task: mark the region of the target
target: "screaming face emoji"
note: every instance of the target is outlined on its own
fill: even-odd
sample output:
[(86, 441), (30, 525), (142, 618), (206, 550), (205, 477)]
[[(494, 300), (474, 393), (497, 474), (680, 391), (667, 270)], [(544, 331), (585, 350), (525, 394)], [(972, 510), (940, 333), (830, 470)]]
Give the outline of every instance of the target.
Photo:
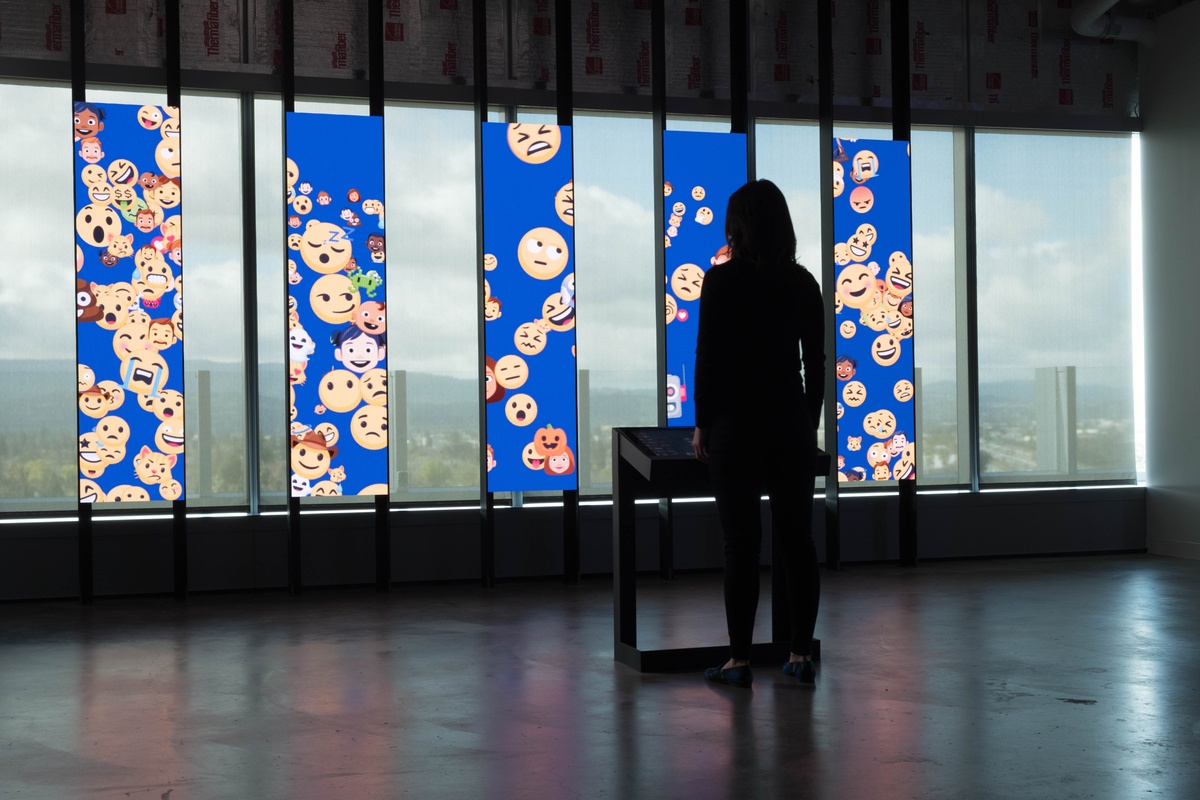
[(531, 277), (543, 280), (553, 279), (562, 273), (566, 266), (569, 255), (567, 245), (563, 236), (551, 228), (539, 227), (531, 230), (523, 236), (518, 246), (517, 258), (522, 268)]
[(513, 123), (508, 126), (507, 138), (510, 149), (519, 160), (528, 164), (543, 164), (555, 156), (561, 144), (561, 131), (557, 125), (526, 123)]

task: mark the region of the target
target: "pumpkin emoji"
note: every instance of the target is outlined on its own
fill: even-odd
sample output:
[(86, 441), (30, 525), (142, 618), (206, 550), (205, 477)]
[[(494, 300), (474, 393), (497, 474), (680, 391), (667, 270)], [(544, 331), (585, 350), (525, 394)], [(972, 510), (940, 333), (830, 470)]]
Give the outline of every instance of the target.
[(538, 430), (535, 436), (534, 445), (536, 452), (540, 455), (547, 458), (558, 453), (562, 453), (567, 447), (567, 441), (566, 432), (560, 428), (555, 428), (549, 424), (544, 428)]

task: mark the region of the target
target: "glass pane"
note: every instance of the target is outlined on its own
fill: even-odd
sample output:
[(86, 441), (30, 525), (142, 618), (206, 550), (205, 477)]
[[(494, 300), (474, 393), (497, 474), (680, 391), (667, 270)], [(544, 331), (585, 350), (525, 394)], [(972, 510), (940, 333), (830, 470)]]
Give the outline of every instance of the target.
[[(797, 241), (797, 259), (814, 277), (818, 283), (822, 284), (822, 270), (819, 183), (821, 166), (828, 150), (819, 146), (819, 128), (815, 123), (759, 122), (755, 130), (756, 178), (771, 180), (778, 185), (787, 200)], [(824, 444), (824, 414), (816, 435), (819, 446)], [(817, 476), (817, 486), (823, 486), (824, 476)]]
[(285, 209), (282, 138), (282, 103), (275, 97), (255, 97), (254, 104), (256, 262), (259, 432), (259, 464), (260, 500), (263, 505), (280, 505), (286, 502), (285, 490), (288, 472), (286, 443), (289, 406), (285, 365), (285, 288), (286, 250), (282, 227)]
[(65, 126), (72, 108), (68, 87), (0, 83), (0, 107), (22, 110), (0, 132), (4, 153), (20, 155), (0, 160), (0, 235), (8, 243), (0, 295), (0, 347), (6, 355), (0, 361), (0, 403), (5, 411), (0, 417), (0, 512), (74, 509), (78, 495), (75, 324), (65, 300), (73, 295), (73, 165), (70, 135)]
[(1124, 135), (980, 133), (976, 139), (981, 479), (989, 481), (1061, 481), (1135, 478), (1131, 325), (1130, 136)]
[(959, 381), (957, 326), (960, 318), (956, 304), (956, 259), (954, 169), (954, 132), (947, 129), (913, 130), (911, 151), (912, 163), (913, 260), (916, 277), (914, 292), (914, 341), (917, 426), (920, 439), (918, 450), (918, 485), (969, 483), (969, 459), (960, 448), (968, 437), (959, 438), (960, 391), (966, 392), (966, 380)]
[(187, 132), (183, 145), (187, 212), (183, 228), (187, 266), (186, 411), (188, 504), (198, 506), (247, 504), (245, 413), (241, 175), (240, 106), (237, 96), (183, 95), (181, 115)]
[(576, 256), (580, 302), (577, 329), (580, 378), (580, 492), (586, 495), (611, 493), (612, 427), (657, 425), (656, 328), (658, 321), (654, 279), (653, 126), (649, 115), (575, 115)]
[(393, 500), (405, 502), (478, 499), (480, 461), (479, 440), (480, 364), (479, 356), (476, 249), (474, 115), (469, 107), (419, 107), (390, 104), (385, 110), (385, 150), (389, 251), (389, 343), (390, 385), (393, 428)]

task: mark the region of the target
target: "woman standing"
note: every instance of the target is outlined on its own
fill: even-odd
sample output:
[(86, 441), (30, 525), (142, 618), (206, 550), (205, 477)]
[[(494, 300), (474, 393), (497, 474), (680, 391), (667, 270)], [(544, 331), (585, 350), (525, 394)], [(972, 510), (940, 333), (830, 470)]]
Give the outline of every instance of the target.
[(694, 382), (696, 425), (692, 445), (698, 459), (708, 462), (725, 543), (724, 592), (731, 659), (704, 672), (708, 681), (744, 687), (751, 686), (750, 649), (759, 593), (761, 531), (760, 499), (764, 492), (770, 496), (772, 533), (782, 546), (792, 633), (790, 658), (783, 671), (810, 685), (816, 681), (810, 651), (819, 601), (819, 573), (812, 535), (816, 440), (825, 380), (823, 300), (814, 276), (795, 261), (796, 240), (786, 200), (776, 185), (766, 179), (742, 185), (729, 199), (725, 231), (731, 259), (711, 268), (704, 277)]

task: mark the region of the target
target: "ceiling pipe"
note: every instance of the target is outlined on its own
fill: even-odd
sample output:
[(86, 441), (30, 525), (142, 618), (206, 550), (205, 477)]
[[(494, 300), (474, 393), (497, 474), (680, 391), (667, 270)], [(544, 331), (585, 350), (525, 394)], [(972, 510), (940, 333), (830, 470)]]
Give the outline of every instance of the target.
[(1136, 41), (1148, 45), (1153, 45), (1155, 28), (1154, 21), (1113, 14), (1111, 10), (1118, 0), (1076, 0), (1071, 15), (1071, 24), (1074, 31), (1082, 36), (1104, 39), (1115, 39)]

